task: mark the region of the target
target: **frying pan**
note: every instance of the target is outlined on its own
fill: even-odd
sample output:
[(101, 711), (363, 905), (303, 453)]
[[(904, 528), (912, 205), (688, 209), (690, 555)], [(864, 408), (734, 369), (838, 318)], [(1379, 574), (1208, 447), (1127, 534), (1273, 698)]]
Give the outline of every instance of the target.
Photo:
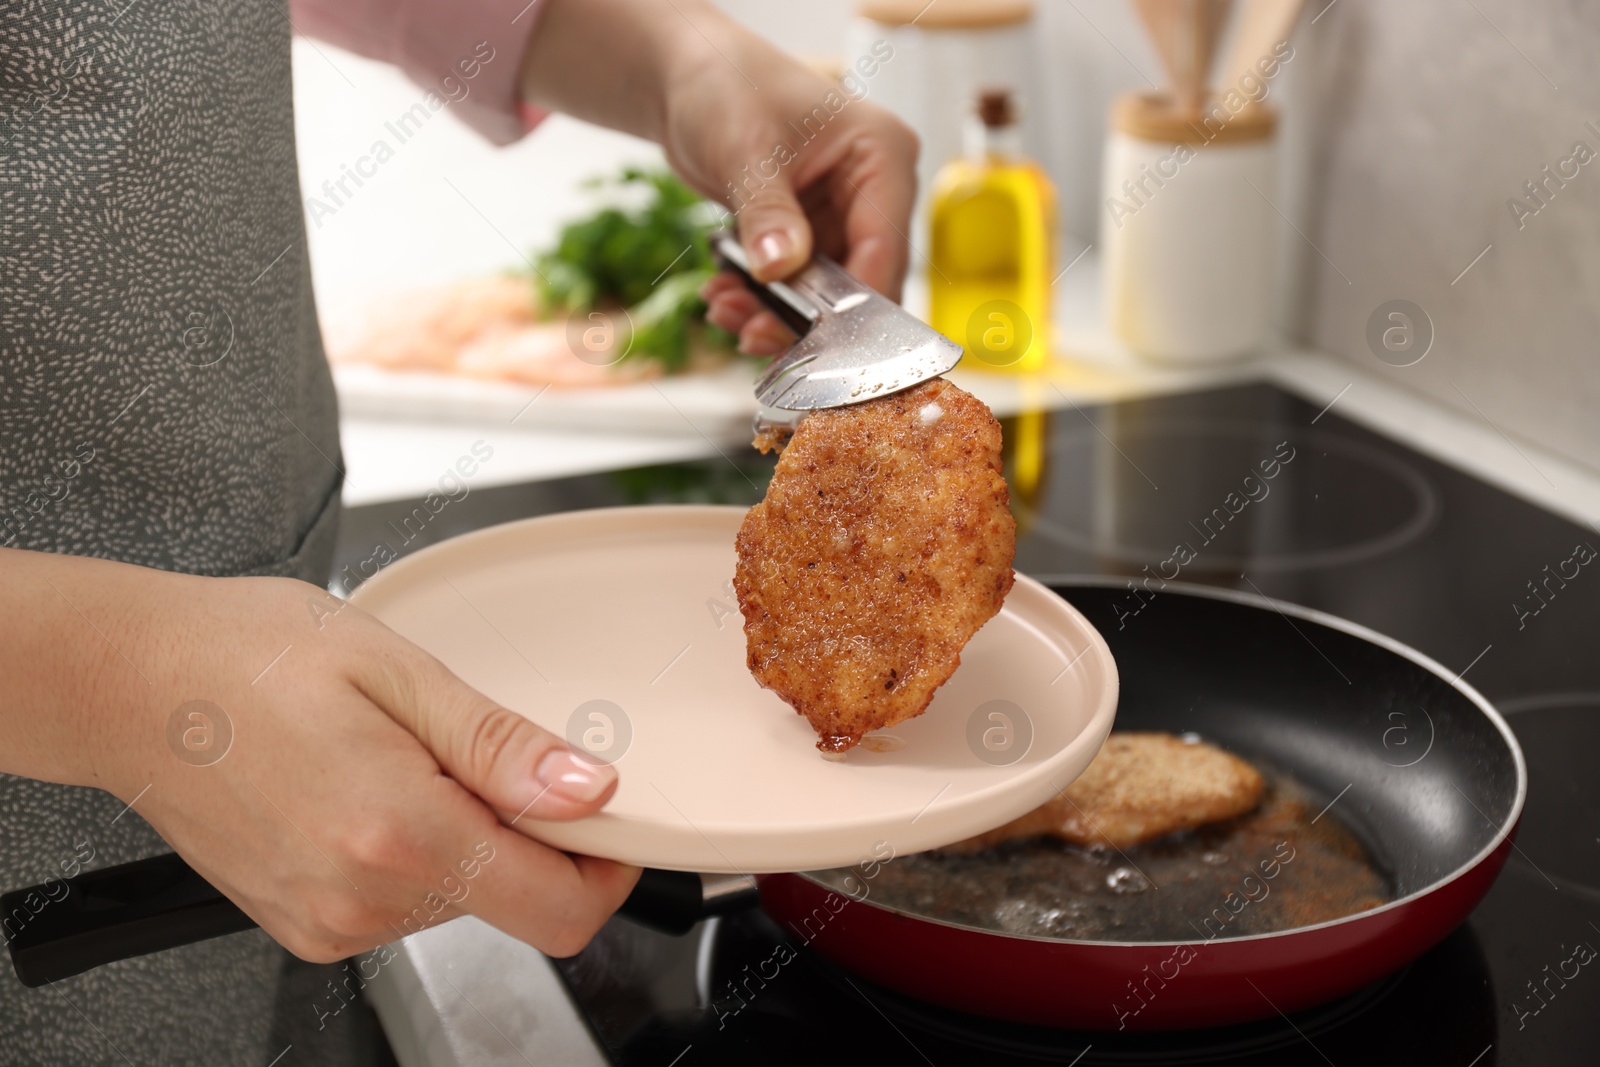
[(1263, 935), (1188, 942), (1098, 942), (1009, 935), (844, 896), (812, 874), (770, 875), (759, 884), (764, 908), (822, 955), (884, 986), (941, 1005), (995, 1018), (1084, 1029), (1211, 1027), (1289, 1013), (1347, 994), (1397, 969), (1432, 947), (1465, 919), (1505, 864), (1526, 793), (1526, 769), (1520, 749), (1504, 720), (1478, 693), (1437, 663), (1391, 639), (1329, 615), (1241, 594), (1169, 583), (1155, 595), (1113, 579), (1052, 586), (1102, 631), (1118, 664), (1122, 683), (1117, 729), (1195, 732), (1235, 752), (1283, 770), (1334, 808), (1393, 882), (1392, 902), (1347, 918)]
[[(1526, 765), (1511, 731), (1489, 702), (1438, 663), (1369, 629), (1317, 612), (1243, 594), (1171, 583), (1154, 592), (1120, 579), (1088, 579), (1051, 586), (1094, 622), (1111, 647), (1122, 681), (1118, 728), (1194, 733), (1285, 772), (1335, 810), (1393, 884), (1392, 902), (1346, 918), (1262, 935), (1184, 942), (1084, 941), (1006, 934), (842, 894), (813, 873), (767, 875), (758, 879), (761, 907), (817, 952), (871, 981), (936, 1004), (1000, 1019), (1086, 1029), (1211, 1027), (1289, 1013), (1347, 994), (1392, 972), (1429, 949), (1465, 919), (1506, 863), (1526, 793)], [(247, 928), (250, 920), (173, 856), (79, 875), (68, 897), (45, 908), (9, 945), (20, 978), (35, 985), (118, 959)], [(697, 917), (741, 905), (724, 883), (703, 894), (695, 876), (649, 871), (623, 911), (665, 928), (683, 929)], [(10, 913), (34, 887), (0, 897), (4, 915)]]

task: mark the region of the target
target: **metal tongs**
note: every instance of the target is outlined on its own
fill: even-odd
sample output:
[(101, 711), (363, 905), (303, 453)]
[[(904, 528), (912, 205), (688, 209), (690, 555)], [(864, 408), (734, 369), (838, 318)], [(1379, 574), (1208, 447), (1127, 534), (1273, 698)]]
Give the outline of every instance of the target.
[(786, 280), (764, 283), (755, 280), (743, 248), (730, 230), (712, 235), (711, 246), (721, 265), (739, 274), (756, 296), (799, 336), (799, 340), (772, 364), (755, 384), (755, 396), (764, 409), (755, 419), (757, 432), (776, 427), (793, 427), (806, 412), (863, 402), (909, 388), (955, 368), (964, 349), (844, 270), (841, 266), (820, 254)]

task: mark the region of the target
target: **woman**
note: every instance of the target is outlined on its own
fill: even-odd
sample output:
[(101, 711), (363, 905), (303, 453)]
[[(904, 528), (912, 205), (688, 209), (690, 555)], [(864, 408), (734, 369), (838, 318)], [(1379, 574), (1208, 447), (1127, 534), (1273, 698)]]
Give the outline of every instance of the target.
[[(130, 961), (35, 991), (0, 976), (0, 1061), (36, 1064), (107, 1062), (269, 1063), (361, 1062), (371, 1039), (327, 998), (346, 972), (319, 967), (389, 942), (448, 876), (471, 879), (434, 920), (468, 912), (553, 955), (577, 952), (631, 890), (636, 870), (543, 847), (509, 826), (519, 817), (575, 819), (600, 809), (615, 789), (615, 772), (574, 759), (561, 741), (477, 694), (427, 654), (320, 589), (330, 569), (342, 476), (333, 396), (313, 306), (294, 157), (289, 58), (290, 26), (398, 64), (429, 89), (477, 64), (462, 115), (498, 142), (519, 135), (518, 108), (554, 109), (656, 140), (688, 182), (737, 210), (743, 242), (762, 277), (785, 276), (819, 245), (892, 296), (904, 277), (915, 141), (905, 128), (868, 102), (853, 102), (781, 164), (770, 163), (790, 121), (808, 115), (832, 90), (822, 79), (696, 0), (480, 0), (451, 8), (444, 0), (303, 0), (289, 11), (233, 0), (186, 4), (68, 2), (15, 4), (0, 24), (3, 258), (0, 280), (0, 678), (0, 881), (16, 887), (174, 848), (265, 930)], [(784, 329), (728, 278), (707, 286), (713, 317), (756, 353), (783, 345)], [(196, 759), (187, 737), (226, 738), (223, 758)], [(8, 940), (30, 917), (0, 916)]]

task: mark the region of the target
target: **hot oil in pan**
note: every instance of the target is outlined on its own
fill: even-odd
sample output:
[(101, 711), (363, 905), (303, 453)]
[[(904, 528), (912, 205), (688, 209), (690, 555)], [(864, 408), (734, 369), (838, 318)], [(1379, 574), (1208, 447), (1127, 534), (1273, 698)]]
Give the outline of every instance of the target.
[(1351, 832), (1317, 804), (1290, 778), (1263, 768), (1266, 787), (1257, 809), (1241, 817), (1118, 851), (1080, 848), (1051, 838), (1016, 842), (969, 854), (926, 853), (903, 857), (883, 866), (871, 884), (871, 901), (931, 918), (1009, 933), (1076, 940), (1188, 942), (1266, 933), (1314, 924), (1363, 911), (1392, 899), (1392, 888)]

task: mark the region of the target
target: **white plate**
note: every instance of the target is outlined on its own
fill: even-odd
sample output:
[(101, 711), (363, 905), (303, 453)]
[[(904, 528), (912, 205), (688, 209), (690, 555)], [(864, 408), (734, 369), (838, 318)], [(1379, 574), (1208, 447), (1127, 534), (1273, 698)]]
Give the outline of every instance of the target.
[(716, 440), (747, 438), (756, 408), (752, 387), (760, 368), (754, 360), (741, 360), (712, 371), (663, 377), (657, 380), (599, 387), (548, 387), (422, 371), (396, 371), (363, 364), (334, 364), (333, 372), (341, 413), (345, 417), (438, 423), (511, 424), (522, 429), (550, 428), (666, 435), (709, 436)]
[(612, 760), (620, 772), (619, 790), (603, 813), (572, 823), (521, 821), (518, 828), (564, 850), (665, 869), (753, 873), (828, 868), (934, 848), (992, 828), (1035, 808), (1083, 772), (1112, 727), (1118, 689), (1116, 669), (1104, 640), (1076, 610), (1038, 583), (1019, 575), (1003, 610), (970, 641), (958, 670), (923, 715), (884, 732), (904, 743), (892, 751), (853, 750), (839, 763), (822, 759), (811, 727), (777, 696), (759, 687), (748, 671), (742, 620), (732, 590), (735, 537), (744, 509), (701, 505), (582, 511), (516, 522), (461, 536), (398, 561), (357, 589), (353, 601), (426, 649), (492, 699)]

